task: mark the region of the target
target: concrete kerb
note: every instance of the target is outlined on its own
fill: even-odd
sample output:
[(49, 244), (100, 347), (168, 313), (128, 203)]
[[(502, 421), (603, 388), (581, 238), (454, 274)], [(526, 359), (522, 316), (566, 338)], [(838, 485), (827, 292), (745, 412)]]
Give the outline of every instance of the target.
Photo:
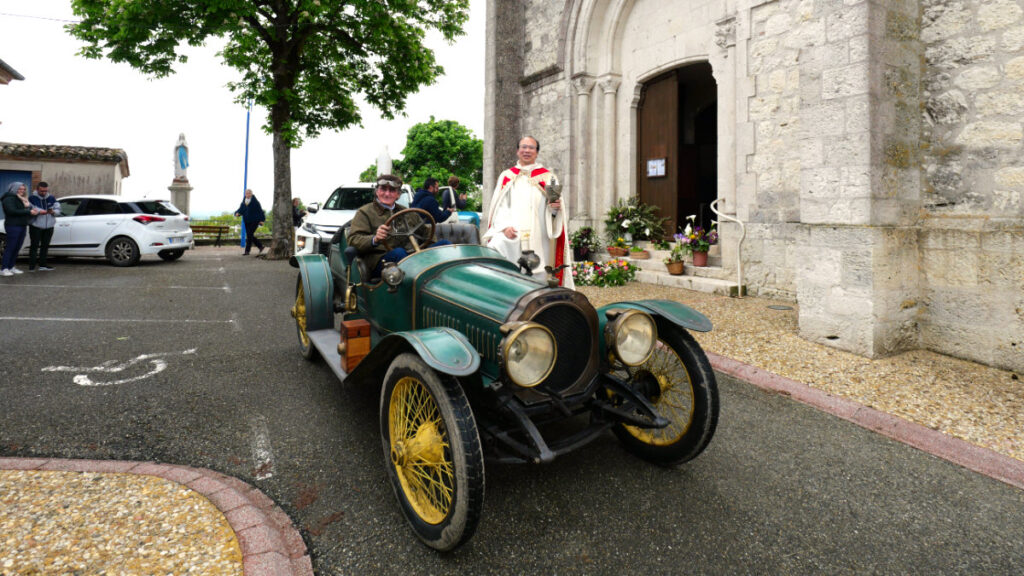
[(312, 564), (304, 542), (288, 516), (268, 497), (256, 488), (238, 479), (207, 469), (147, 462), (0, 457), (0, 469), (5, 470), (143, 474), (158, 477), (181, 484), (206, 497), (224, 515), (235, 534), (242, 553), (243, 573), (247, 576), (313, 576)]
[(714, 353), (706, 352), (714, 369), (754, 385), (765, 390), (786, 395), (793, 399), (948, 461), (1024, 490), (1024, 462), (951, 436), (941, 432), (868, 407), (855, 402)]

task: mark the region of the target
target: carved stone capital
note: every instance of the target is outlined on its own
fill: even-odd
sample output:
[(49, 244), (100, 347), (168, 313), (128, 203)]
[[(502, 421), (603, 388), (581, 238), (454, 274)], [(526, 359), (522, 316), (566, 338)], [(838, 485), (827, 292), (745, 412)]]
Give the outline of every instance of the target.
[(736, 21), (734, 17), (730, 17), (717, 21), (714, 36), (714, 42), (721, 49), (726, 50), (736, 44)]
[(577, 95), (582, 96), (590, 94), (596, 82), (596, 81), (592, 76), (583, 75), (572, 78), (572, 83)]
[(606, 94), (612, 94), (616, 93), (618, 88), (621, 83), (621, 79), (619, 76), (611, 75), (607, 75), (602, 77), (598, 80), (598, 84), (603, 92)]

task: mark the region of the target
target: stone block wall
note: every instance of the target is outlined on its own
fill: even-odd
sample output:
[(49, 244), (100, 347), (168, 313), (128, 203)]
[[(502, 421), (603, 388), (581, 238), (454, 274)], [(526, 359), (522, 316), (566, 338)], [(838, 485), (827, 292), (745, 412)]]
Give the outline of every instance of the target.
[(922, 215), (921, 238), (922, 295), (925, 306), (922, 322), (922, 346), (933, 350), (1013, 370), (1024, 371), (1024, 191), (1024, 2), (1017, 0), (958, 1), (921, 0), (921, 38), (924, 55), (922, 77)]

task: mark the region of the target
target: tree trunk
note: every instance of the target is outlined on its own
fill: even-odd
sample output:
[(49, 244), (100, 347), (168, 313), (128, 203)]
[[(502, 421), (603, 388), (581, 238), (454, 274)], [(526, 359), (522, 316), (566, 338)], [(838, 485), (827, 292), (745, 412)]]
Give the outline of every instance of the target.
[(283, 128), (290, 114), (286, 104), (278, 103), (271, 108), (271, 122), (273, 129), (273, 144), (274, 185), (273, 208), (272, 239), (267, 258), (273, 260), (289, 258), (293, 253), (292, 244), (295, 237), (292, 222), (292, 202), (290, 160), (291, 148), (284, 137)]

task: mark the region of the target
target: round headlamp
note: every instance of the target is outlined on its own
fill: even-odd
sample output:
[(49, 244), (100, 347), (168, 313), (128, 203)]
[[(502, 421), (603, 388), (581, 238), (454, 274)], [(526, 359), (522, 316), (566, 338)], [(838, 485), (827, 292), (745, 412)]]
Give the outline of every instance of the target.
[(382, 280), (391, 288), (397, 288), (402, 282), (405, 276), (404, 272), (393, 261), (385, 263), (381, 273)]
[(639, 310), (627, 309), (617, 313), (608, 324), (605, 331), (607, 342), (617, 359), (627, 366), (635, 366), (645, 363), (650, 356), (657, 340), (657, 330), (653, 318), (648, 314)]
[(554, 337), (548, 329), (536, 323), (526, 322), (513, 329), (502, 342), (502, 353), (506, 375), (517, 385), (523, 387), (534, 387), (547, 378), (553, 368), (556, 355), (556, 345)]

